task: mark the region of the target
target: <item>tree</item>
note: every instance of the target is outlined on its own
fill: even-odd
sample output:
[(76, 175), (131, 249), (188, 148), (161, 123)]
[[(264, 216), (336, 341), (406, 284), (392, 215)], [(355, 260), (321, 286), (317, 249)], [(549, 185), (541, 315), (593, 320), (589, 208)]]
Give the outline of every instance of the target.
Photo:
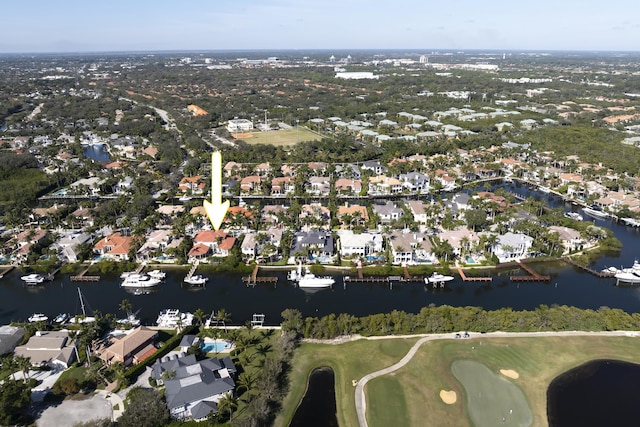
[(236, 399), (229, 393), (226, 393), (218, 402), (218, 410), (219, 414), (223, 416), (228, 413), (229, 420), (237, 407)]
[(226, 333), (226, 323), (230, 321), (231, 319), (231, 314), (227, 312), (224, 308), (222, 308), (217, 311), (216, 316), (216, 323), (221, 322)]
[(126, 298), (122, 300), (119, 306), (119, 310), (122, 311), (128, 316), (131, 314), (132, 306), (131, 302), (127, 299)]
[(15, 360), (17, 363), (18, 368), (20, 368), (23, 374), (23, 380), (26, 384), (29, 377), (29, 372), (31, 367), (31, 363), (29, 358), (21, 356), (17, 356), (16, 355)]
[(119, 427), (160, 427), (166, 425), (169, 421), (170, 417), (169, 412), (163, 397), (160, 393), (152, 389), (145, 389), (138, 387), (134, 387), (127, 395), (127, 403), (125, 411), (118, 420)]
[(200, 308), (197, 308), (193, 314), (193, 317), (196, 321), (198, 325), (202, 325), (203, 323), (204, 318), (206, 317), (206, 313)]
[(31, 387), (25, 382), (7, 379), (0, 387), (0, 425), (12, 425), (17, 424), (20, 414), (24, 410), (30, 405), (31, 401), (30, 392), (31, 394)]

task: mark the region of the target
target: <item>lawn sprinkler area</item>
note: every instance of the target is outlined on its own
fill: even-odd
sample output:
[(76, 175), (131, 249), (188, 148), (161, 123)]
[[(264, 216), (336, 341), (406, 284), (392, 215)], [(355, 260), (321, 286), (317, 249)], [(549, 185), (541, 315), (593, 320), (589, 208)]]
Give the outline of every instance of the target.
[[(473, 360), (455, 360), (452, 365), (451, 369), (454, 376), (462, 385), (465, 391), (468, 412), (474, 426), (479, 427), (514, 426), (531, 426), (533, 421), (532, 413), (522, 390), (503, 374), (493, 372), (483, 364)], [(509, 370), (504, 370), (514, 377), (513, 372)]]

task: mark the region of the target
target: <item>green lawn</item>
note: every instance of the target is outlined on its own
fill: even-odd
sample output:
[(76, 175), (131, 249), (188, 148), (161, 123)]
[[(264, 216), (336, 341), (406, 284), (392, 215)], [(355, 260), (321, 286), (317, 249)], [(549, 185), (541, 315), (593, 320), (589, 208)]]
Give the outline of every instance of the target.
[[(412, 360), (403, 368), (389, 375), (372, 380), (365, 388), (367, 399), (367, 419), (370, 427), (417, 425), (462, 427), (471, 425), (465, 389), (452, 372), (452, 364), (459, 359), (479, 362), (495, 375), (502, 369), (512, 369), (520, 374), (518, 379), (508, 381), (522, 390), (531, 411), (533, 426), (546, 426), (546, 394), (548, 386), (553, 379), (564, 372), (590, 360), (608, 358), (640, 363), (640, 339), (628, 337), (578, 337), (506, 338), (480, 336), (469, 339), (432, 341), (423, 345)], [(291, 386), (275, 425), (280, 427), (288, 425), (306, 389), (308, 375), (316, 366), (329, 366), (334, 369), (336, 382), (336, 399), (339, 425), (347, 427), (358, 425), (355, 410), (353, 380), (397, 362), (417, 339), (368, 340), (361, 340), (337, 345), (304, 343), (296, 352), (290, 376)], [(443, 390), (456, 390), (458, 401), (452, 405), (443, 404), (438, 393)]]
[(306, 141), (312, 141), (321, 140), (320, 136), (302, 127), (296, 129), (261, 132), (260, 131), (251, 133), (252, 136), (241, 140), (249, 144), (268, 144), (276, 146), (287, 146), (294, 145), (299, 142)]

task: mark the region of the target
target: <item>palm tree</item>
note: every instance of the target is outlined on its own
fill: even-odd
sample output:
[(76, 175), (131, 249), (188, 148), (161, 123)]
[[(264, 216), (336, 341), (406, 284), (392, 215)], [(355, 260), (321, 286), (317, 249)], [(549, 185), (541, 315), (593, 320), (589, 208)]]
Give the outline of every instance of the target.
[(227, 312), (224, 308), (220, 308), (216, 314), (216, 322), (221, 322), (223, 325), (225, 332), (227, 331), (226, 327), (226, 323), (230, 321), (231, 319), (231, 314)]
[(30, 358), (21, 356), (16, 356), (15, 359), (17, 363), (17, 367), (22, 370), (23, 376), (23, 380), (26, 384), (28, 378), (30, 378), (29, 373), (31, 366)]
[(237, 383), (237, 390), (244, 390), (248, 392), (248, 391), (252, 389), (255, 383), (255, 378), (253, 374), (249, 372), (243, 372), (238, 376)]
[(119, 310), (122, 311), (128, 316), (131, 314), (132, 306), (131, 302), (127, 299), (126, 298), (122, 300), (119, 306)]
[(226, 393), (218, 402), (218, 413), (223, 414), (228, 413), (229, 419), (231, 419), (232, 414), (237, 407), (236, 399), (229, 393)]
[(193, 318), (196, 320), (197, 324), (201, 326), (203, 323), (204, 318), (206, 317), (206, 313), (200, 308), (197, 308), (193, 314)]

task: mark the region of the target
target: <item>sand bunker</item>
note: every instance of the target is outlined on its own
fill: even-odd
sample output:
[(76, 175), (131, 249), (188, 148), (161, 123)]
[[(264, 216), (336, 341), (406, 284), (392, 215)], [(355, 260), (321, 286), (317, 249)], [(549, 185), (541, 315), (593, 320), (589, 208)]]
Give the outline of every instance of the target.
[(453, 391), (441, 390), (439, 394), (440, 397), (443, 402), (450, 405), (456, 403), (457, 400), (457, 396), (455, 391)]
[(503, 375), (509, 378), (514, 379), (518, 379), (519, 377), (519, 373), (513, 370), (501, 369), (500, 372)]

